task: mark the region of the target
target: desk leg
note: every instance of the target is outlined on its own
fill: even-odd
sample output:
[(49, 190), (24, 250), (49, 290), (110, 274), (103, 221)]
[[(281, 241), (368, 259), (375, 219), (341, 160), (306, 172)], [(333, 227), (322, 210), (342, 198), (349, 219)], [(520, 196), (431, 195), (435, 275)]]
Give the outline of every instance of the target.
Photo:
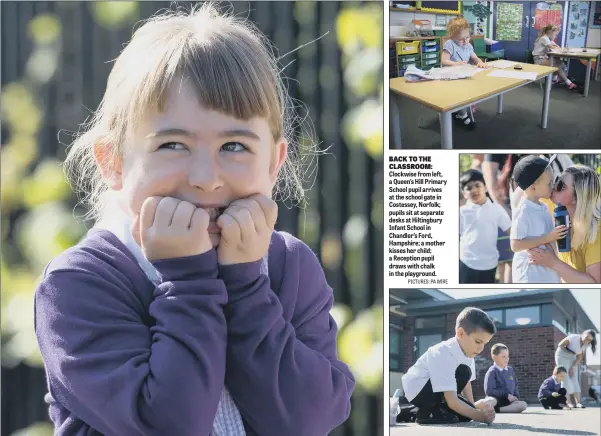
[(502, 114), (503, 112), (503, 94), (499, 94), (497, 100), (497, 114)]
[(592, 60), (590, 57), (587, 61), (586, 73), (584, 89), (584, 93), (583, 95), (584, 97), (588, 97), (589, 87), (590, 83), (590, 79), (592, 64)]
[(441, 140), (443, 149), (453, 149), (452, 136), (452, 127), (453, 129), (452, 120), (452, 111), (442, 113), (440, 118), (441, 124)]
[(548, 127), (547, 126), (548, 109), (549, 105), (550, 93), (552, 81), (552, 74), (548, 74), (546, 77), (545, 86), (545, 91), (543, 101), (542, 115), (541, 122), (541, 126), (543, 129)]
[(390, 92), (390, 97), (389, 101), (390, 109), (390, 127), (393, 144), (393, 149), (401, 149), (401, 128), (400, 121), (399, 96), (393, 92)]

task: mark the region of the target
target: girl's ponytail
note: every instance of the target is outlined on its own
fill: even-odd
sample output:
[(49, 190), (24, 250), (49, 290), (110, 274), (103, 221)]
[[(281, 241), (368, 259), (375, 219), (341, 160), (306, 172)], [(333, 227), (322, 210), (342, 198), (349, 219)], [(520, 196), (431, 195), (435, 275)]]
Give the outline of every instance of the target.
[(538, 40), (539, 39), (547, 34), (547, 32), (551, 31), (552, 30), (559, 30), (559, 29), (556, 25), (552, 24), (548, 24), (546, 25), (540, 29), (538, 36)]

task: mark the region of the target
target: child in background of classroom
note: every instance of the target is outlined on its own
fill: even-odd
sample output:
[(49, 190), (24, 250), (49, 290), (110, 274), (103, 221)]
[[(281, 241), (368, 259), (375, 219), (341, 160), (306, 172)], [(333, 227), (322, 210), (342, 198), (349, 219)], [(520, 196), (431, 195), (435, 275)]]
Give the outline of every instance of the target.
[(555, 228), (548, 206), (539, 200), (550, 198), (554, 182), (551, 164), (556, 155), (549, 160), (535, 155), (530, 155), (520, 159), (513, 170), (513, 178), (523, 192), (518, 207), (513, 210), (513, 217), (510, 237), (511, 248), (515, 253), (512, 266), (512, 283), (560, 283), (560, 277), (553, 269), (529, 263), (527, 250), (537, 247), (544, 249), (556, 249), (550, 244), (566, 235), (568, 228), (562, 225)]
[(457, 316), (455, 329), (456, 335), (452, 338), (430, 347), (402, 377), (402, 384), (407, 400), (418, 408), (416, 422), (421, 425), (436, 424), (454, 424), (460, 422), (468, 422), (473, 420), (485, 423), (492, 423), (496, 417), (491, 397), (474, 402), (471, 382), (476, 379), (474, 358), (480, 353), (496, 332), (494, 321), (483, 310), (468, 306)]
[[(467, 21), (462, 17), (458, 17), (448, 22), (447, 27), (447, 32), (450, 38), (445, 42), (441, 58), (441, 66), (448, 66), (466, 65), (471, 62), (480, 68), (487, 68), (486, 64), (475, 54), (473, 47), (470, 42), (470, 27)], [(454, 113), (454, 119), (460, 124), (471, 130), (475, 128), (475, 123), (468, 115), (467, 108)]]
[(540, 29), (538, 37), (535, 41), (533, 51), (532, 53), (535, 64), (550, 66), (554, 66), (558, 68), (556, 75), (554, 75), (553, 82), (557, 83), (557, 74), (565, 84), (569, 90), (573, 90), (578, 87), (568, 79), (563, 70), (564, 62), (558, 58), (548, 56), (549, 50), (560, 48), (558, 45), (553, 42), (557, 36), (560, 30), (556, 25), (549, 24)]
[(317, 258), (308, 246), (292, 235), (273, 230), (279, 212), (272, 195), (278, 181), (293, 182), (288, 188), (302, 199), (301, 174), (295, 174), (288, 143), (296, 138), (288, 129), (290, 104), (272, 48), (251, 22), (220, 11), (211, 2), (194, 6), (189, 14), (181, 10), (158, 14), (139, 27), (112, 67), (103, 100), (87, 131), (75, 141), (66, 160), (93, 190), (86, 191), (97, 223), (80, 243), (59, 255), (47, 266), (35, 295), (35, 330), (46, 369), (50, 415), (59, 434), (164, 435), (286, 435), (299, 433), (324, 436), (349, 417), (354, 379), (348, 367), (337, 358), (336, 339), (337, 326), (330, 313), (334, 297)]
[(553, 371), (553, 375), (550, 377), (544, 380), (539, 389), (538, 396), (539, 401), (544, 408), (545, 409), (570, 409), (567, 406), (566, 389), (561, 386), (567, 372), (566, 368), (562, 366), (556, 366)]
[(499, 256), (499, 252), (497, 247), (498, 229), (507, 232), (511, 227), (511, 220), (506, 210), (500, 205), (492, 201), (488, 194), (483, 175), (479, 170), (470, 169), (460, 177), (460, 184), (462, 192), (466, 200), (466, 204), (460, 207), (460, 248), (459, 283), (494, 283)]
[(509, 353), (508, 348), (505, 344), (497, 343), (491, 349), (491, 356), (494, 362), (485, 375), (484, 386), (486, 396), (494, 398), (495, 402), (494, 408), (497, 413), (520, 413), (527, 409), (527, 402), (519, 400), (518, 380), (514, 369), (508, 365), (509, 359)]

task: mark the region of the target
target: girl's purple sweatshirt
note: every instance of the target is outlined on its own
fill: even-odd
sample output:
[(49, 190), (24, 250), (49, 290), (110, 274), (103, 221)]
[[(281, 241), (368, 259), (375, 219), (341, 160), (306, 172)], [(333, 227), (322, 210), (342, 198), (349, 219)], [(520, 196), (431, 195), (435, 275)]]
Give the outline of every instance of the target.
[(35, 295), (35, 330), (45, 364), (49, 392), (45, 398), (58, 435), (172, 436), (205, 436), (210, 434), (220, 396), (225, 383), (242, 416), (247, 435), (297, 435), (322, 436), (346, 420), (350, 412), (350, 399), (354, 386), (354, 378), (346, 365), (337, 359), (336, 344), (337, 327), (329, 312), (334, 298), (316, 256), (303, 242), (284, 232), (273, 232), (268, 258), (268, 276), (261, 273), (261, 262), (219, 266), (215, 249), (201, 255), (152, 262), (163, 279), (157, 286), (149, 280), (132, 254), (115, 235), (106, 230), (92, 229), (81, 243), (60, 255), (47, 266)]

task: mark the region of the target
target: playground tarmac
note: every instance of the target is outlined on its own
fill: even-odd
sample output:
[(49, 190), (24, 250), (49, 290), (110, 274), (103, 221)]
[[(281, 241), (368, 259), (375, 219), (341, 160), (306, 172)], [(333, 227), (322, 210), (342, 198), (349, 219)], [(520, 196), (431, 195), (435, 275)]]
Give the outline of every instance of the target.
[(495, 421), (491, 426), (477, 422), (463, 423), (446, 426), (431, 425), (423, 426), (413, 423), (409, 424), (401, 423), (390, 427), (390, 436), (420, 435), (429, 436), (479, 436), (483, 435), (496, 436), (520, 436), (561, 435), (596, 436), (601, 435), (601, 408), (593, 408), (566, 410), (546, 410), (539, 406), (531, 406), (524, 412), (520, 414), (497, 414)]

